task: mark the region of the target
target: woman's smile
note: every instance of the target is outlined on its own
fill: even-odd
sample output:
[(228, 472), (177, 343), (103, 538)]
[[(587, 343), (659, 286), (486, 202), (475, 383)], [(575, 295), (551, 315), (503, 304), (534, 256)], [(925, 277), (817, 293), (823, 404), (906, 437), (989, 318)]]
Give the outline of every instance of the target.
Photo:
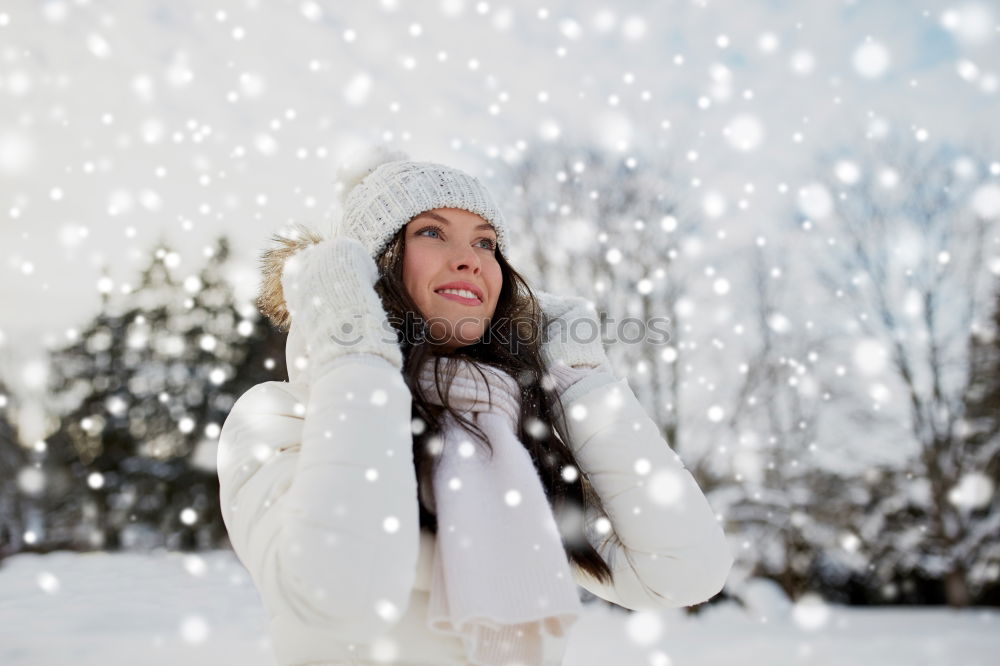
[(478, 306), (482, 304), (480, 300), (474, 297), (472, 298), (465, 297), (452, 292), (434, 292), (439, 295), (450, 300), (452, 300), (468, 306)]

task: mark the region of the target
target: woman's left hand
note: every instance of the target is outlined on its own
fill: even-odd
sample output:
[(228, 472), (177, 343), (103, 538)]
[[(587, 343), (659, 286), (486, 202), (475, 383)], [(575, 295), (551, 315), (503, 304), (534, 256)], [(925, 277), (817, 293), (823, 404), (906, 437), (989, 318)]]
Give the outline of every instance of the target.
[(595, 308), (587, 299), (575, 296), (563, 296), (536, 290), (535, 294), (543, 313), (543, 324), (545, 336), (541, 348), (543, 362), (555, 381), (557, 394), (561, 394), (569, 385), (596, 368), (610, 370), (611, 365), (602, 343), (600, 326)]

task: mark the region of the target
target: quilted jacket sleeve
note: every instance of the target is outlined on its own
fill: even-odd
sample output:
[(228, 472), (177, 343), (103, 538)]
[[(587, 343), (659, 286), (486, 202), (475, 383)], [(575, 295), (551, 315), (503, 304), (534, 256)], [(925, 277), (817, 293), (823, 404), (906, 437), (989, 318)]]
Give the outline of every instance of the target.
[(420, 544), (416, 477), (412, 458), (411, 395), (399, 371), (379, 357), (353, 353), (329, 365), (311, 387), (304, 405), (298, 401), (287, 383), (267, 382), (254, 386), (236, 401), (220, 433), (218, 460), (222, 513), (234, 551), (251, 575), (271, 616), (282, 613), (342, 635), (347, 640), (369, 640), (383, 633), (405, 613), (415, 578)]
[(564, 412), (556, 407), (557, 414), (566, 413), (566, 428), (557, 426), (604, 505), (611, 530), (601, 534), (594, 528), (599, 517), (590, 512), (585, 517), (588, 539), (609, 564), (614, 574), (613, 584), (604, 584), (573, 564), (576, 582), (595, 595), (630, 610), (643, 610), (694, 605), (710, 599), (723, 588), (733, 561), (723, 530), (697, 482), (665, 440), (625, 380), (617, 380), (610, 372), (600, 369), (569, 387), (562, 396)]

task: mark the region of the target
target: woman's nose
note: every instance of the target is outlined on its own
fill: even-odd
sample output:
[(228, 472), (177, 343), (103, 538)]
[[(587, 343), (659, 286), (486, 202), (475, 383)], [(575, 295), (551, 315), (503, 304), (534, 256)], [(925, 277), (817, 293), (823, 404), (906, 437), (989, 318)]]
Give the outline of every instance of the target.
[(474, 274), (479, 272), (481, 268), (481, 264), (480, 260), (473, 247), (465, 246), (454, 251), (451, 257), (452, 268), (456, 270), (466, 269), (470, 269)]

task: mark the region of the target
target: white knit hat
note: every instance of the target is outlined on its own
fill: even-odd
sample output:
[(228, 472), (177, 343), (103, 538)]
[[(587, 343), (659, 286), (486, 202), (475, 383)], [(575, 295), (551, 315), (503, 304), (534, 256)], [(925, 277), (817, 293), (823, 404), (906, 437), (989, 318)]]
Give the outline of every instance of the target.
[(460, 170), (437, 163), (411, 161), (406, 153), (380, 144), (354, 154), (347, 164), (338, 170), (338, 179), (342, 186), (343, 218), (336, 234), (357, 238), (375, 259), (399, 229), (420, 213), (437, 208), (452, 207), (469, 211), (480, 216), (494, 227), (500, 252), (507, 254), (507, 225), (501, 212), (486, 187), (476, 178)]

